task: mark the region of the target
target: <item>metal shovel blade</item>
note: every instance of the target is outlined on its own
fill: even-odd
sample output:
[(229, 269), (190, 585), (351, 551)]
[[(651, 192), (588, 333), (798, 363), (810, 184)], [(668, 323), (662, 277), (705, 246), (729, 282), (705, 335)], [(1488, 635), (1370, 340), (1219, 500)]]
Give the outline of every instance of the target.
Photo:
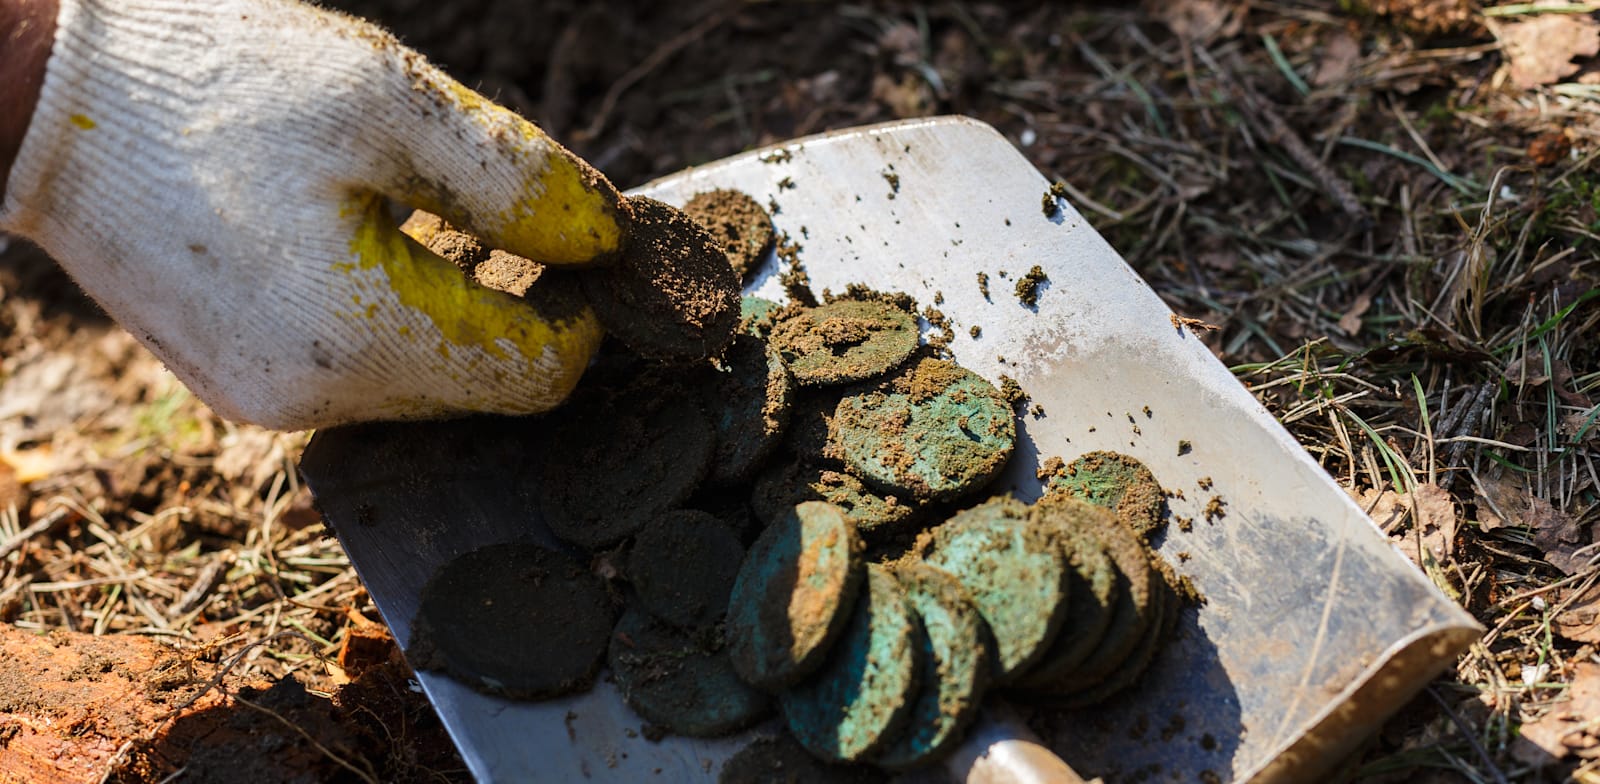
[[(1158, 549), (1198, 586), (1206, 602), (1183, 613), (1174, 638), (1135, 686), (1091, 711), (1022, 711), (1044, 743), (1083, 775), (1164, 780), (1299, 781), (1345, 752), (1452, 660), (1481, 630), (1393, 549), (1371, 521), (1203, 345), (1173, 320), (1171, 312), (1075, 210), (1065, 204), (1048, 217), (1040, 204), (1049, 182), (990, 126), (956, 117), (834, 132), (684, 171), (636, 191), (678, 205), (700, 191), (732, 187), (777, 205), (776, 226), (797, 241), (814, 289), (841, 291), (850, 283), (905, 292), (936, 306), (954, 323), (951, 350), (962, 365), (996, 382), (1003, 373), (1016, 379), (1043, 413), (1020, 418), (1018, 450), (1001, 482), (1025, 500), (1039, 496), (1035, 469), (1044, 458), (1113, 449), (1141, 459), (1175, 496), (1170, 511), (1195, 522), (1187, 531), (1171, 526)], [(437, 565), (481, 545), (530, 536), (553, 544), (520, 477), (533, 445), (510, 419), (478, 418), (454, 422), (370, 425), (321, 431), (305, 452), (301, 469), (380, 610), (402, 644), (408, 642), (420, 590)], [(635, 717), (604, 678), (587, 694), (551, 702), (514, 703), (480, 695), (440, 674), (424, 672), (417, 677), (480, 781), (713, 781), (721, 763), (748, 738), (646, 740)], [(1013, 725), (990, 723), (953, 759), (952, 775), (984, 782), (1026, 773), (1028, 754), (1010, 772), (997, 763)], [(1012, 287), (1035, 264), (1049, 276), (1033, 307), (1021, 304)], [(753, 293), (782, 299), (770, 257)], [(1221, 516), (1205, 514), (1213, 497), (1223, 503)], [(990, 713), (1008, 712), (996, 697)]]

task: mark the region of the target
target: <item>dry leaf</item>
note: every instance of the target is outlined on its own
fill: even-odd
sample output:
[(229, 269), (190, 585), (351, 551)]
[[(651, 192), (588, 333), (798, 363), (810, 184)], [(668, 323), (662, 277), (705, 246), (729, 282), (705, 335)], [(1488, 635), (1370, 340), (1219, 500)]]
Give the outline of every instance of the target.
[[(1600, 584), (1595, 584), (1565, 603), (1567, 608), (1553, 618), (1553, 628), (1556, 633), (1567, 639), (1577, 642), (1600, 643)], [(1571, 591), (1566, 594), (1571, 597)]]
[(1575, 58), (1600, 55), (1600, 25), (1586, 14), (1551, 13), (1522, 17), (1508, 21), (1492, 21), (1490, 26), (1507, 60), (1509, 76), (1515, 86), (1526, 89), (1555, 83), (1578, 72), (1580, 66), (1572, 62)]
[(1453, 499), (1449, 492), (1436, 484), (1426, 483), (1417, 486), (1412, 493), (1398, 494), (1391, 490), (1370, 489), (1358, 492), (1345, 489), (1384, 532), (1391, 532), (1407, 517), (1412, 522), (1403, 532), (1391, 536), (1392, 543), (1415, 564), (1422, 564), (1422, 547), (1427, 550), (1435, 561), (1445, 561), (1453, 551), (1458, 521)]
[(1544, 554), (1544, 559), (1567, 575), (1585, 567), (1589, 555), (1580, 552), (1588, 549), (1589, 540), (1580, 524), (1547, 501), (1534, 495), (1520, 478), (1508, 475), (1501, 477), (1484, 477), (1475, 496), (1478, 521), (1485, 531), (1503, 527), (1520, 527), (1529, 530), (1536, 547)]
[(1367, 310), (1371, 307), (1372, 301), (1371, 295), (1367, 293), (1361, 293), (1339, 320), (1338, 325), (1347, 335), (1353, 336), (1357, 334), (1361, 328), (1362, 324), (1361, 318)]
[(1347, 82), (1361, 57), (1360, 43), (1346, 31), (1340, 29), (1335, 32), (1323, 43), (1317, 68), (1312, 77), (1312, 84), (1319, 87)]
[(1242, 15), (1237, 8), (1229, 8), (1218, 0), (1177, 0), (1147, 4), (1148, 8), (1170, 28), (1180, 38), (1205, 42), (1217, 37), (1228, 38), (1237, 35), (1242, 24)]
[(1543, 167), (1551, 166), (1568, 158), (1572, 148), (1571, 140), (1566, 131), (1556, 131), (1543, 134), (1532, 140), (1527, 149), (1527, 154), (1529, 158), (1535, 165)]
[(1528, 765), (1541, 766), (1562, 759), (1576, 752), (1583, 756), (1591, 756), (1595, 748), (1600, 745), (1600, 726), (1596, 726), (1594, 720), (1600, 713), (1600, 665), (1581, 660), (1575, 665), (1566, 700), (1553, 705), (1549, 711), (1535, 721), (1524, 723), (1520, 729), (1520, 736), (1512, 750), (1513, 756)]

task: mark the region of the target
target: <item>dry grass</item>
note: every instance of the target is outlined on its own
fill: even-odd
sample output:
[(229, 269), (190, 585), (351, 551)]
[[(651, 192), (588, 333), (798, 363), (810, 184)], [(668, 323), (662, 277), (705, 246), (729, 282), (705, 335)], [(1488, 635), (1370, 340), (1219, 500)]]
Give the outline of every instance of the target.
[[(1208, 342), (1335, 478), (1355, 490), (1447, 501), (1449, 534), (1407, 506), (1382, 522), (1395, 537), (1411, 539), (1422, 569), (1491, 631), (1340, 771), (1347, 781), (1600, 779), (1600, 763), (1577, 751), (1543, 773), (1533, 770), (1518, 728), (1564, 706), (1580, 663), (1600, 660), (1580, 629), (1562, 620), (1600, 579), (1600, 549), (1592, 545), (1600, 498), (1600, 297), (1600, 190), (1590, 174), (1600, 149), (1600, 88), (1574, 80), (1533, 90), (1511, 87), (1483, 15), (1466, 2), (1383, 2), (1353, 12), (1334, 2), (1187, 2), (1137, 8), (959, 3), (792, 6), (753, 3), (709, 23), (719, 4), (700, 4), (633, 27), (608, 20), (615, 62), (594, 64), (580, 57), (597, 21), (560, 2), (543, 11), (550, 41), (515, 41), (521, 52), (568, 42), (547, 60), (467, 58), (444, 40), (474, 23), (458, 16), (441, 32), (418, 13), (386, 20), (455, 70), (558, 129), (589, 126), (578, 147), (624, 184), (787, 136), (900, 116), (959, 111), (994, 123), (1046, 173), (1070, 183), (1072, 199), (1179, 314), (1217, 325)], [(48, 397), (65, 411), (0, 427), (0, 451), (33, 480), (0, 522), (0, 617), (19, 626), (154, 635), (218, 659), (262, 640), (239, 665), (265, 677), (334, 678), (323, 659), (341, 643), (351, 610), (371, 610), (342, 553), (316, 520), (291, 465), (304, 439), (227, 426), (151, 370), (150, 361), (49, 279), (25, 273), (16, 250), (4, 271), (4, 394), (49, 356), (93, 357), (105, 368), (74, 383), (104, 386), (104, 395)], [(359, 11), (382, 13), (404, 4), (350, 2)]]

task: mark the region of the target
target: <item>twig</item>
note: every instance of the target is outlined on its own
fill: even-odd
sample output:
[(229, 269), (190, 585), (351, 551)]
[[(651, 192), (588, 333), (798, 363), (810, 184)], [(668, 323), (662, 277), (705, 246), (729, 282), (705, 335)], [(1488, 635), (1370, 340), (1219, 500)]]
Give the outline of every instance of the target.
[(683, 32), (665, 41), (647, 56), (613, 83), (603, 98), (601, 104), (589, 126), (576, 136), (583, 140), (594, 140), (602, 132), (623, 93), (680, 51), (700, 39), (725, 22), (738, 10), (740, 3), (733, 2), (710, 14)]
[(1274, 108), (1252, 88), (1215, 60), (1204, 46), (1195, 44), (1196, 56), (1216, 73), (1235, 98), (1247, 119), (1252, 120), (1258, 134), (1267, 141), (1281, 147), (1289, 157), (1316, 180), (1344, 213), (1355, 221), (1359, 230), (1366, 230), (1372, 226), (1371, 217), (1349, 184), (1330, 169), (1317, 157)]
[(31, 538), (46, 533), (64, 520), (72, 511), (63, 507), (59, 507), (31, 524), (0, 545), (0, 560), (21, 549)]
[(1503, 772), (1496, 766), (1486, 750), (1474, 735), (1469, 727), (1438, 693), (1430, 684), (1425, 690), (1438, 705), (1452, 723), (1462, 734), (1489, 772), (1496, 784), (1509, 784)]

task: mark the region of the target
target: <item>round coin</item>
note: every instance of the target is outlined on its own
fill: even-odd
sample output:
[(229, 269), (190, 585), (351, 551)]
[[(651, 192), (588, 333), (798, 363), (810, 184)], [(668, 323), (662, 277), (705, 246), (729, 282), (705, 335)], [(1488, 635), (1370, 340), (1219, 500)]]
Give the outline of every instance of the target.
[(775, 235), (770, 217), (761, 204), (745, 193), (736, 190), (720, 189), (696, 194), (685, 205), (682, 211), (708, 231), (714, 241), (722, 248), (735, 272), (742, 277), (756, 267), (773, 244)]
[(614, 613), (602, 581), (569, 556), (533, 544), (515, 543), (487, 546), (456, 557), (439, 568), (424, 585), (406, 657), (419, 669), (440, 669), (479, 691), (519, 699), (542, 699), (587, 689), (604, 655)]
[(725, 612), (732, 587), (745, 552), (736, 531), (724, 521), (704, 512), (689, 510), (678, 510), (664, 514), (644, 526), (635, 539), (628, 557), (628, 573), (637, 594), (638, 603), (658, 619), (680, 627), (700, 627), (715, 623)]
[(1065, 493), (1086, 502), (1112, 510), (1146, 542), (1163, 522), (1164, 492), (1151, 471), (1140, 461), (1128, 455), (1109, 451), (1094, 451), (1082, 455), (1056, 473), (1049, 481), (1050, 490)]
[(869, 489), (853, 476), (813, 465), (803, 461), (789, 461), (772, 464), (756, 480), (751, 498), (751, 506), (762, 521), (769, 524), (800, 503), (807, 501), (824, 501), (841, 508), (863, 537), (900, 529), (916, 517), (918, 507), (891, 494), (881, 494)]
[(838, 405), (832, 421), (834, 444), (846, 465), (874, 487), (890, 492), (903, 492), (923, 499), (948, 500), (984, 485), (1000, 473), (1015, 447), (1013, 411), (997, 389), (980, 377), (947, 360), (924, 358), (874, 389), (845, 397)]
[(607, 657), (608, 666), (625, 701), (642, 719), (676, 734), (694, 737), (712, 737), (726, 734), (755, 724), (770, 711), (770, 698), (739, 680), (725, 652), (715, 639), (703, 640), (692, 634), (669, 627), (637, 607), (624, 614), (612, 634)]
[(863, 761), (891, 740), (911, 715), (921, 666), (918, 656), (924, 648), (920, 623), (902, 588), (884, 567), (871, 563), (867, 567), (867, 586), (855, 603), (848, 624), (821, 669), (807, 680), (780, 695), (779, 702), (791, 733), (812, 754), (828, 761)]
[(593, 550), (609, 547), (636, 533), (645, 523), (684, 502), (707, 473), (714, 447), (713, 429), (698, 406), (681, 392), (641, 383), (612, 398), (595, 393), (564, 409), (543, 446), (540, 506), (550, 530), (567, 543)]
[(721, 248), (704, 229), (676, 208), (648, 198), (634, 197), (624, 200), (632, 218), (628, 240), (621, 257), (608, 266), (581, 269), (581, 288), (606, 330), (641, 355), (666, 361), (696, 361), (713, 355), (729, 342), (739, 320), (739, 281)]
[(708, 482), (726, 485), (747, 481), (778, 444), (789, 421), (793, 402), (793, 382), (781, 358), (760, 339), (740, 334), (724, 353), (720, 367), (705, 367), (698, 371), (694, 391), (698, 398), (716, 403), (711, 420), (717, 441)]
[(769, 337), (801, 386), (842, 384), (882, 374), (898, 366), (912, 354), (919, 344), (920, 336), (914, 316), (883, 302), (851, 300), (839, 300), (822, 306), (798, 311), (776, 324)]
[(1067, 567), (1057, 535), (1031, 523), (1027, 506), (1009, 497), (998, 497), (958, 514), (920, 538), (915, 549), (927, 563), (948, 572), (965, 588), (991, 631), (996, 647), (993, 671), (995, 684), (1005, 683), (1027, 671), (1046, 653), (1060, 628), (1069, 605)]
[(925, 631), (921, 682), (906, 729), (875, 756), (875, 763), (891, 769), (903, 770), (937, 760), (954, 748), (977, 713), (990, 675), (992, 649), (987, 626), (966, 591), (952, 575), (924, 563), (912, 563), (895, 570), (894, 575), (903, 588)]
[(1055, 641), (1037, 665), (1014, 684), (1021, 688), (1047, 685), (1068, 676), (1081, 665), (1100, 643), (1115, 613), (1119, 573), (1094, 530), (1118, 524), (1111, 511), (1085, 504), (1046, 504), (1034, 506), (1030, 513), (1039, 525), (1059, 531), (1069, 569), (1070, 591), (1066, 618)]
[(775, 316), (783, 307), (776, 302), (756, 296), (746, 295), (740, 299), (740, 328), (742, 332), (765, 340), (773, 325)]
[(799, 504), (767, 527), (752, 545), (740, 567), (729, 602), (726, 630), (735, 670), (751, 685), (774, 692), (792, 685), (820, 667), (830, 646), (847, 624), (863, 578), (863, 544), (842, 509), (816, 501)]
[[(1145, 633), (1152, 613), (1151, 602), (1154, 575), (1149, 548), (1119, 518), (1105, 517), (1106, 523), (1093, 529), (1119, 574), (1116, 604), (1109, 625), (1096, 647), (1077, 668), (1050, 686), (1052, 691), (1076, 691), (1098, 682), (1117, 669)], [(1088, 505), (1063, 494), (1049, 494), (1035, 503), (1035, 514), (1045, 515), (1051, 505), (1082, 506)]]
[(1137, 683), (1159, 651), (1163, 638), (1169, 634), (1174, 625), (1180, 608), (1176, 596), (1163, 580), (1157, 579), (1152, 594), (1150, 613), (1150, 622), (1131, 650), (1115, 670), (1100, 681), (1079, 691), (1056, 698), (1047, 697), (1046, 701), (1051, 705), (1062, 708), (1080, 708), (1096, 704)]

